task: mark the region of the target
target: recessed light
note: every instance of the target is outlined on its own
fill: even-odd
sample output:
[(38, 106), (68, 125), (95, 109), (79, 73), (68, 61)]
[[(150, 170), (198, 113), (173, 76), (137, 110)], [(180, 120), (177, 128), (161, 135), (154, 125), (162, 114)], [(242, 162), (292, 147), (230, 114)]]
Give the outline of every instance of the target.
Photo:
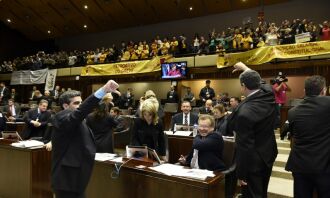
[(51, 31), (49, 30), (46, 32), (49, 34), (51, 34)]
[(86, 29), (87, 27), (86, 23), (83, 27)]
[(192, 11), (193, 9), (192, 5), (191, 7), (190, 5), (189, 10)]
[(86, 5), (84, 5), (84, 9), (88, 9), (88, 6)]
[(8, 18), (7, 21), (9, 23), (13, 22), (11, 20), (11, 19)]
[(242, 2), (246, 2), (248, 0), (242, 0)]

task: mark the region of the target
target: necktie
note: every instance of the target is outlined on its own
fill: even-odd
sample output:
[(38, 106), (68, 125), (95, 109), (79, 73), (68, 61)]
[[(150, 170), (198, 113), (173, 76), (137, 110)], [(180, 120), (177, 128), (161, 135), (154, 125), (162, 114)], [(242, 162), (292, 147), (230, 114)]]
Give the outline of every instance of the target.
[(187, 114), (185, 114), (184, 121), (184, 125), (188, 125), (188, 121)]

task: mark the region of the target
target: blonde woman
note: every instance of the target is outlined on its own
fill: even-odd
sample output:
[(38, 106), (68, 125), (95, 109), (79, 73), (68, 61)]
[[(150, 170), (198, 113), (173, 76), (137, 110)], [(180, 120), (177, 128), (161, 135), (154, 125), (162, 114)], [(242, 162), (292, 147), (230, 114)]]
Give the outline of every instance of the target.
[(164, 134), (164, 130), (163, 126), (158, 117), (157, 112), (157, 105), (153, 99), (146, 99), (142, 104), (141, 110), (140, 117), (135, 119), (134, 122), (133, 132), (132, 139), (132, 145), (139, 146), (145, 145), (150, 148), (155, 149), (158, 154), (164, 161), (166, 152)]

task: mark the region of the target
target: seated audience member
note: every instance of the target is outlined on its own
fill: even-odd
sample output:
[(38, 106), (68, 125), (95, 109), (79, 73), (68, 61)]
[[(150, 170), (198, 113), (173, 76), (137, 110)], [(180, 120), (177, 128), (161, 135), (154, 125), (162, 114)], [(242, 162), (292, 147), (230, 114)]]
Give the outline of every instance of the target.
[(179, 101), (179, 97), (175, 89), (175, 86), (173, 85), (171, 85), (170, 91), (167, 92), (167, 103), (178, 103)]
[(193, 143), (192, 150), (187, 157), (181, 156), (179, 160), (180, 164), (192, 167), (190, 168), (206, 169), (212, 171), (219, 170), (221, 171), (227, 169), (222, 158), (223, 154), (223, 150), (224, 144), (222, 137), (218, 134), (214, 132), (215, 122), (213, 117), (209, 115), (201, 115), (198, 121), (199, 127), (198, 125), (199, 134), (194, 138)]
[(206, 86), (200, 90), (199, 96), (202, 101), (205, 102), (206, 100), (211, 99), (211, 100), (215, 97), (215, 93), (213, 88), (210, 87), (211, 80), (210, 82), (210, 80), (206, 80)]
[(213, 106), (215, 106), (221, 104), (222, 104), (222, 102), (221, 95), (219, 94), (217, 94), (215, 100), (213, 102)]
[(38, 89), (36, 88), (38, 87), (34, 86), (33, 85), (32, 90), (29, 95), (30, 95), (29, 100), (33, 100), (35, 93), (35, 91)]
[(6, 116), (8, 120), (8, 121), (12, 122), (19, 121), (16, 119), (19, 119), (21, 111), (21, 109), (19, 105), (20, 104), (14, 103), (16, 102), (12, 99), (9, 99), (8, 101), (8, 105), (4, 106), (3, 111), (5, 114), (6, 112)]
[(8, 88), (6, 87), (4, 82), (0, 82), (0, 103), (1, 105), (5, 105), (10, 97), (10, 92)]
[(108, 105), (104, 104), (106, 103), (101, 103), (92, 113), (87, 116), (86, 123), (89, 126), (93, 133), (96, 145), (96, 152), (104, 153), (113, 153), (112, 136), (112, 132), (113, 128), (117, 126), (117, 123), (112, 116), (110, 116)]
[(229, 102), (230, 106), (229, 105), (228, 111), (233, 112), (235, 108), (239, 105), (240, 102), (238, 97), (231, 97)]
[(189, 87), (187, 87), (186, 90), (187, 91), (184, 96), (182, 100), (183, 101), (189, 101), (191, 103), (195, 101), (195, 99), (194, 95), (191, 91), (191, 88)]
[(121, 116), (120, 115), (120, 109), (117, 107), (112, 107), (110, 111), (110, 116), (114, 118), (112, 119), (116, 120), (114, 121), (117, 122), (117, 126), (112, 130), (115, 132), (119, 132), (125, 129), (125, 126), (123, 126), (123, 120)]
[(17, 90), (13, 88), (11, 89), (10, 98), (17, 102), (21, 102), (21, 100), (20, 95), (15, 91)]
[(135, 112), (136, 117), (138, 117), (142, 114), (140, 114), (142, 106), (142, 103), (147, 99), (154, 99), (152, 100), (155, 104), (157, 109), (158, 114), (157, 112), (159, 118), (162, 119), (164, 116), (164, 110), (162, 106), (160, 105), (159, 104), (158, 99), (157, 101), (156, 95), (152, 90), (148, 90), (146, 91), (144, 96), (140, 98), (140, 103), (138, 108), (137, 109), (136, 114)]
[[(0, 111), (0, 132), (2, 131), (4, 131), (6, 128), (6, 118), (4, 114)], [(2, 136), (1, 133), (0, 134), (0, 138)]]
[(53, 96), (52, 98), (51, 94), (49, 90), (45, 90), (44, 93), (44, 94), (41, 98), (47, 101), (48, 103), (48, 107), (47, 108), (48, 110), (52, 108), (51, 107), (53, 100)]
[(215, 125), (214, 132), (217, 133), (222, 136), (227, 136), (227, 120), (226, 111), (225, 107), (221, 104), (217, 105), (213, 108), (213, 110), (215, 121)]
[(34, 95), (32, 99), (32, 101), (37, 101), (38, 105), (40, 103), (38, 102), (42, 99), (42, 95), (43, 96), (39, 90), (36, 90), (34, 93)]
[(132, 89), (130, 88), (128, 88), (126, 92), (127, 93), (122, 94), (122, 105), (125, 109), (129, 109), (128, 108), (133, 106), (134, 98), (134, 94), (132, 93)]
[(210, 114), (214, 113), (212, 111), (213, 109), (212, 104), (213, 104), (212, 100), (209, 99), (208, 101), (207, 99), (204, 106), (199, 108), (199, 113), (202, 114)]
[(56, 103), (58, 104), (58, 100), (60, 96), (61, 92), (60, 90), (60, 86), (58, 85), (56, 85), (55, 88), (51, 93), (51, 95)]
[(48, 102), (45, 100), (40, 100), (38, 107), (36, 109), (32, 109), (28, 111), (25, 115), (23, 119), (26, 123), (26, 127), (23, 133), (23, 139), (29, 139), (33, 137), (43, 137), (48, 123), (51, 116), (51, 112), (47, 111)]
[(183, 112), (175, 114), (172, 118), (171, 125), (171, 129), (174, 130), (174, 126), (175, 124), (180, 125), (186, 125), (191, 126), (198, 123), (198, 115), (194, 113), (191, 112), (191, 106), (189, 101), (183, 101), (181, 104), (181, 111)]
[(112, 108), (114, 106), (113, 99), (112, 93), (108, 93), (104, 95), (101, 102), (106, 104), (111, 110), (111, 106)]
[(157, 108), (156, 104), (152, 101), (150, 101), (155, 99), (146, 99), (142, 104), (141, 113), (140, 117), (134, 120), (134, 125), (132, 135), (132, 145), (137, 146), (141, 146), (145, 145), (152, 149), (155, 149), (158, 154), (164, 161), (166, 153), (164, 131), (163, 125), (159, 119), (157, 113)]

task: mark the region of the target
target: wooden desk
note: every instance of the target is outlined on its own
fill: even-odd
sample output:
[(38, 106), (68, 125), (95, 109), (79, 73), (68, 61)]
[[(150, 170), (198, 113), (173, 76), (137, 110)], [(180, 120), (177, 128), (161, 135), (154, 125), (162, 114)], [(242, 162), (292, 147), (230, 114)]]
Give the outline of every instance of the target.
[(121, 168), (119, 177), (115, 179), (111, 178), (111, 174), (114, 169), (114, 164), (111, 162), (96, 162), (94, 168), (92, 176), (86, 191), (87, 197), (95, 198), (100, 197), (131, 198), (176, 198), (180, 197), (199, 198), (211, 198), (215, 197), (219, 198), (224, 197), (224, 175), (221, 173), (217, 173), (217, 176), (213, 178), (209, 178), (205, 181), (196, 180), (178, 177), (163, 175), (165, 174), (158, 173), (147, 168), (142, 170), (135, 168), (135, 165), (128, 163)]
[(173, 164), (178, 162), (178, 160), (180, 157), (180, 155), (187, 155), (191, 151), (193, 142), (193, 137), (191, 136), (187, 137), (185, 136), (167, 135), (168, 141), (168, 147), (169, 157), (168, 161)]
[(9, 145), (8, 146), (9, 142), (5, 142), (4, 140), (0, 140), (0, 168), (1, 172), (0, 181), (0, 197), (17, 198), (53, 198), (51, 189), (50, 182), (51, 153), (43, 149), (36, 149), (32, 150), (28, 149), (16, 148)]

